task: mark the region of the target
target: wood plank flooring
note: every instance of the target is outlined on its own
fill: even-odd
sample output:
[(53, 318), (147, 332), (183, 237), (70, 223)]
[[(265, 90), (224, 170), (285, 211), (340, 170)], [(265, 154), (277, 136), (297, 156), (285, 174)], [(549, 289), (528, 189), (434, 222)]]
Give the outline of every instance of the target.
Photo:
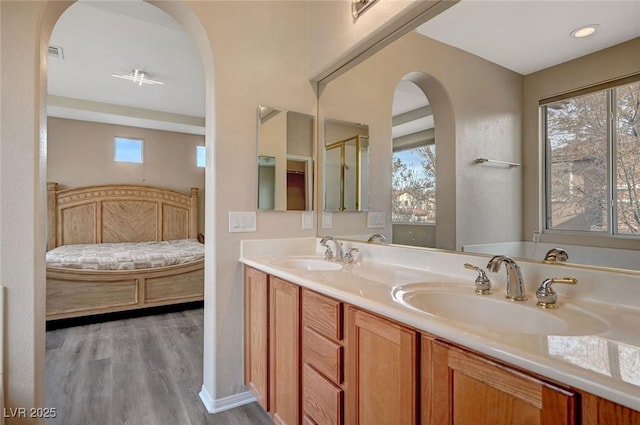
[(203, 309), (128, 319), (55, 330), (47, 332), (46, 369), (46, 406), (57, 408), (57, 416), (46, 421), (47, 425), (271, 425), (273, 423), (265, 412), (255, 403), (212, 415), (207, 412), (198, 395), (202, 385)]

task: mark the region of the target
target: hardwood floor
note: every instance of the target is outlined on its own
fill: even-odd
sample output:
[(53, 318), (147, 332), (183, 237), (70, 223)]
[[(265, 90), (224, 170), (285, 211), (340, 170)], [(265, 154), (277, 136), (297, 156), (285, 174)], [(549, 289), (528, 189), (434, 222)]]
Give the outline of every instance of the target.
[(46, 369), (46, 407), (57, 409), (57, 417), (47, 420), (46, 425), (198, 425), (203, 424), (228, 425), (272, 425), (273, 423), (265, 412), (255, 403), (212, 415), (207, 412), (198, 395), (202, 385), (203, 309), (128, 319), (55, 330), (47, 332)]

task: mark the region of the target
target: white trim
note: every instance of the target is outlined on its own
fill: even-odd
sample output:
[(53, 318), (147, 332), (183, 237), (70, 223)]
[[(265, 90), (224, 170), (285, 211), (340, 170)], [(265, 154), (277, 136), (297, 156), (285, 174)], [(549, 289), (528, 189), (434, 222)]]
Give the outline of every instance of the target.
[(133, 116), (124, 116), (119, 114), (105, 113), (64, 107), (53, 105), (47, 105), (47, 115), (51, 117), (109, 124), (152, 129), (190, 134), (201, 135), (205, 134), (204, 126), (173, 122), (160, 119), (152, 119)]
[(199, 394), (199, 395), (208, 412), (212, 414), (218, 413), (227, 410), (247, 404), (257, 401), (251, 392), (247, 391), (219, 399), (213, 399), (206, 389), (203, 386)]

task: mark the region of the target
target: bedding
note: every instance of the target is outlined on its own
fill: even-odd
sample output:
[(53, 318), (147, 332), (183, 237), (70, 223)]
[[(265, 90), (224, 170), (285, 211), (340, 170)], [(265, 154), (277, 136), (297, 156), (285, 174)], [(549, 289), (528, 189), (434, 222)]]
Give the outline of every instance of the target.
[(194, 239), (181, 239), (177, 240), (141, 242), (110, 243), (63, 245), (48, 251), (46, 255), (46, 267), (90, 270), (130, 270), (154, 268), (188, 263), (204, 258), (204, 245)]

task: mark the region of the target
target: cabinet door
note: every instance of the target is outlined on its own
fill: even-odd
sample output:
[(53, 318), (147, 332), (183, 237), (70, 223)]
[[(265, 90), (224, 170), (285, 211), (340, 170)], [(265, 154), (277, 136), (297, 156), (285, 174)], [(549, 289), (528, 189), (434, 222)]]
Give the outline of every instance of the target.
[(378, 424), (413, 425), (417, 423), (417, 333), (407, 328), (347, 305), (346, 312), (346, 337), (345, 346), (346, 354), (345, 393), (346, 397), (345, 412), (345, 423), (351, 425), (374, 425)]
[(270, 281), (270, 316), (271, 320), (270, 337), (270, 411), (276, 425), (298, 425), (300, 421), (300, 403), (299, 390), (300, 375), (299, 368), (300, 358), (299, 354), (300, 340), (299, 312), (300, 308), (299, 288), (294, 285), (273, 276)]
[(574, 393), (557, 387), (485, 358), (435, 342), (423, 339), (423, 350), (430, 350), (431, 368), (423, 368), (422, 379), (427, 380), (430, 414), (428, 425), (576, 425), (576, 401)]
[(268, 344), (269, 332), (269, 295), (268, 276), (264, 273), (249, 267), (244, 267), (244, 374), (245, 384), (254, 395), (259, 403), (265, 410), (269, 409), (268, 385), (269, 379)]
[(582, 425), (600, 425), (604, 424), (611, 425), (640, 425), (640, 412), (628, 408), (588, 393), (582, 393)]

